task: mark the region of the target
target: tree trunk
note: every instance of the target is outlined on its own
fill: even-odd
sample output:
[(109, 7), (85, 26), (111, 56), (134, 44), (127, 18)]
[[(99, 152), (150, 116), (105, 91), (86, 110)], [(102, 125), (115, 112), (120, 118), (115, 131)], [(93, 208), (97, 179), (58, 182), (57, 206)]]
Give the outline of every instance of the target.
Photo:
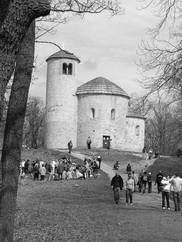
[(2, 189), (0, 193), (0, 242), (12, 242), (13, 240), (14, 220), (16, 208), (16, 203), (20, 162), (21, 158), (21, 151), (22, 141), (23, 127), (27, 101), (29, 88), (31, 79), (34, 57), (35, 26), (35, 23), (33, 22), (30, 27), (21, 45), (20, 50), (17, 56), (16, 61), (16, 66), (14, 78), (11, 90), (11, 94), (9, 103), (7, 116), (4, 136), (4, 140), (1, 160), (2, 164)]
[(6, 16), (8, 11), (9, 5), (11, 0), (0, 0), (0, 23), (2, 23)]
[[(50, 5), (48, 0), (12, 0), (8, 6), (8, 1), (0, 0), (0, 32), (0, 91), (0, 122), (2, 118), (2, 111), (3, 107), (2, 102), (8, 82), (11, 77), (14, 70), (16, 55), (19, 49), (21, 43), (32, 21), (36, 18), (42, 16), (48, 15), (50, 11)], [(5, 12), (3, 14), (2, 11), (4, 8)]]

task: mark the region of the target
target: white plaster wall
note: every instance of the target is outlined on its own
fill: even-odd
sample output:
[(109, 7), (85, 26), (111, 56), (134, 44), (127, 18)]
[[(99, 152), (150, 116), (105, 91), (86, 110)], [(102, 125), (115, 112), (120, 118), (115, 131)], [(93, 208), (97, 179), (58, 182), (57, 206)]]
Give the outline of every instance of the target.
[[(71, 139), (75, 148), (77, 145), (77, 96), (75, 95), (77, 87), (77, 82), (75, 76), (75, 61), (66, 59), (54, 59), (48, 60), (47, 67), (47, 77), (46, 110), (46, 118), (45, 141), (45, 146), (48, 148), (67, 148), (67, 142)], [(72, 63), (73, 67), (73, 75), (62, 75), (62, 64), (66, 62), (67, 64)]]
[[(90, 95), (78, 95), (78, 129), (77, 144), (81, 147), (85, 147), (87, 138), (89, 135), (91, 138), (93, 147), (103, 147), (103, 136), (108, 136), (112, 139), (111, 144), (111, 148), (117, 148), (122, 149), (125, 140), (124, 139), (126, 119), (126, 115), (128, 111), (128, 99), (124, 97), (120, 96), (112, 95), (107, 95), (94, 94)], [(91, 108), (95, 108), (95, 119), (91, 119), (90, 116)], [(115, 120), (111, 120), (111, 109), (115, 109), (116, 113)]]
[[(126, 121), (126, 125), (125, 142), (124, 149), (129, 151), (142, 152), (143, 146), (144, 148), (144, 144), (145, 126), (145, 121), (144, 119), (129, 117), (127, 117)], [(138, 137), (136, 134), (136, 127), (138, 124), (139, 128), (140, 131)]]

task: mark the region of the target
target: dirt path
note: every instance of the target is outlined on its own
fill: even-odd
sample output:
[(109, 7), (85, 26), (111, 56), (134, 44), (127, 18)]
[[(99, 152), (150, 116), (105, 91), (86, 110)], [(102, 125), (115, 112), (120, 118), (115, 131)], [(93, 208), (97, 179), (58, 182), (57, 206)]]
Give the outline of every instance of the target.
[[(146, 193), (145, 194), (139, 193), (134, 193), (134, 199), (135, 207), (142, 208), (142, 207), (149, 208), (154, 208), (158, 209), (161, 208), (161, 194), (158, 194), (157, 191), (156, 187), (153, 183), (152, 187), (153, 193), (150, 194)], [(135, 165), (131, 165), (133, 169), (138, 171), (143, 169), (147, 166), (148, 166), (152, 165), (155, 160), (156, 159), (153, 159), (149, 160), (142, 160)], [(109, 165), (103, 162), (101, 164), (101, 168), (109, 177), (110, 179), (110, 181), (115, 174), (115, 172), (112, 168), (112, 165), (113, 167), (112, 161)], [(125, 182), (127, 178), (127, 174), (124, 172), (126, 167), (125, 166), (121, 164), (120, 167), (119, 172), (122, 177), (124, 182)], [(83, 160), (85, 157), (89, 158), (89, 156), (76, 152), (72, 152), (72, 155), (75, 157)], [(171, 210), (174, 210), (173, 203), (171, 200)], [(122, 196), (124, 197), (124, 191)]]

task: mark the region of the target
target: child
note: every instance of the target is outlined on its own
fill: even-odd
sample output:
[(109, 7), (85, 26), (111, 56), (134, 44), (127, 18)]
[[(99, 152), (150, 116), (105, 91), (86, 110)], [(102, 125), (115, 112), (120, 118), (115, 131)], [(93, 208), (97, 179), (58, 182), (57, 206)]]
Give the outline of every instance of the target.
[(128, 174), (128, 179), (127, 179), (125, 184), (126, 186), (126, 205), (128, 205), (130, 199), (130, 205), (133, 205), (133, 200), (134, 184), (134, 179), (132, 177), (131, 173)]

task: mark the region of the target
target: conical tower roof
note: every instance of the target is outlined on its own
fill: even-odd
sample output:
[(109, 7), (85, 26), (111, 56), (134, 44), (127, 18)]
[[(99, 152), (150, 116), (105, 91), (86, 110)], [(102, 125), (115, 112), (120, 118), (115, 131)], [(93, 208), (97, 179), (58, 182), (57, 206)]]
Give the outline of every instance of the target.
[(80, 60), (72, 53), (62, 49), (61, 50), (48, 57), (46, 61), (50, 60), (51, 59), (70, 59), (75, 60), (80, 63)]

